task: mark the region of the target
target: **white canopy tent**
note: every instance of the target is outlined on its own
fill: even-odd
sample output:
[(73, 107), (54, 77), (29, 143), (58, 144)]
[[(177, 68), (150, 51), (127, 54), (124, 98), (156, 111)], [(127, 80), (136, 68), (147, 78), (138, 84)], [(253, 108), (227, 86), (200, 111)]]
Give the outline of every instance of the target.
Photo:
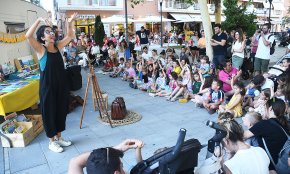
[[(135, 20), (135, 22), (161, 22), (161, 16), (147, 16), (144, 18), (140, 18)], [(162, 17), (162, 22), (167, 22), (174, 21), (176, 20), (165, 18), (166, 17)]]

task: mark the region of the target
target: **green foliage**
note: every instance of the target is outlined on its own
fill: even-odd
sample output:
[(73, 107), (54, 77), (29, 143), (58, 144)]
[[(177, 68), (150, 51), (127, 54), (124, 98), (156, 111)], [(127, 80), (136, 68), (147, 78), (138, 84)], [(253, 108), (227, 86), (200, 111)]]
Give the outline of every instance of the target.
[(245, 5), (238, 6), (238, 0), (224, 0), (223, 3), (226, 9), (224, 11), (225, 17), (226, 15), (226, 20), (222, 23), (222, 27), (227, 31), (239, 29), (241, 29), (248, 35), (246, 36), (251, 36), (255, 33), (256, 27), (256, 23), (254, 22), (256, 18), (256, 15), (253, 13), (247, 13), (246, 11), (249, 4)]
[(282, 19), (282, 25), (285, 25), (290, 23), (290, 17), (288, 16), (284, 16)]
[(103, 45), (103, 41), (105, 34), (103, 23), (102, 24), (101, 19), (100, 15), (99, 15), (95, 17), (95, 23), (94, 27), (95, 27), (94, 37), (94, 41), (95, 41), (97, 45), (101, 47)]
[(131, 7), (133, 8), (137, 5), (141, 3), (144, 3), (144, 0), (131, 0)]

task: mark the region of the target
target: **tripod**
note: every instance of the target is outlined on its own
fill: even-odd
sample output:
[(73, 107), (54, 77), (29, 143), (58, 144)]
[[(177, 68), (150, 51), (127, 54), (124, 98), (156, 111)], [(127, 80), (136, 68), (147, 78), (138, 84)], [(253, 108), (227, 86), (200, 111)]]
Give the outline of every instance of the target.
[(85, 109), (88, 92), (88, 91), (90, 84), (91, 82), (92, 84), (92, 96), (94, 109), (96, 112), (96, 108), (98, 105), (98, 107), (101, 119), (103, 116), (108, 118), (109, 123), (112, 128), (113, 128), (111, 121), (111, 119), (108, 113), (105, 99), (104, 99), (95, 74), (93, 66), (89, 63), (89, 69), (88, 78), (87, 82), (86, 89), (83, 106), (82, 108), (82, 112), (80, 124), (80, 130), (82, 127), (82, 123), (84, 116), (84, 111)]

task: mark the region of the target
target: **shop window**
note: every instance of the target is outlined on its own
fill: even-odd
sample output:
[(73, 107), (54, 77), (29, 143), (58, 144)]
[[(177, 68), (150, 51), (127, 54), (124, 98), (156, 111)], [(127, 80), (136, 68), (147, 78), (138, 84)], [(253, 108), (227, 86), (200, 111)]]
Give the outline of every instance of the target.
[(89, 5), (89, 0), (69, 0), (71, 1), (71, 5)]
[(25, 23), (18, 23), (8, 22), (4, 22), (4, 23), (6, 26), (6, 33), (15, 34), (23, 32), (25, 29)]

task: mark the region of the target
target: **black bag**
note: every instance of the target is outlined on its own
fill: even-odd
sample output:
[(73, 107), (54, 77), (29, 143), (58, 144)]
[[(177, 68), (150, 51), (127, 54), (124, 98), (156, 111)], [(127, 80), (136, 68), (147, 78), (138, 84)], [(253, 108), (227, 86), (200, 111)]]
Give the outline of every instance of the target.
[(75, 65), (67, 67), (66, 71), (67, 73), (68, 82), (70, 91), (73, 91), (78, 90), (82, 88), (82, 83), (81, 66), (79, 65)]
[[(194, 169), (197, 165), (198, 159), (198, 154), (201, 148), (201, 146), (200, 142), (196, 139), (189, 139), (183, 143), (181, 150), (176, 159), (172, 162), (168, 163), (164, 163), (164, 161), (162, 161), (163, 157), (167, 155), (172, 152), (175, 146), (169, 148), (163, 151), (158, 153), (147, 159), (140, 162), (135, 166), (131, 169), (130, 174), (152, 174), (163, 173), (164, 170), (170, 170), (170, 173), (179, 174), (192, 174)], [(160, 163), (158, 168), (154, 168), (154, 165), (156, 165), (156, 163)]]

